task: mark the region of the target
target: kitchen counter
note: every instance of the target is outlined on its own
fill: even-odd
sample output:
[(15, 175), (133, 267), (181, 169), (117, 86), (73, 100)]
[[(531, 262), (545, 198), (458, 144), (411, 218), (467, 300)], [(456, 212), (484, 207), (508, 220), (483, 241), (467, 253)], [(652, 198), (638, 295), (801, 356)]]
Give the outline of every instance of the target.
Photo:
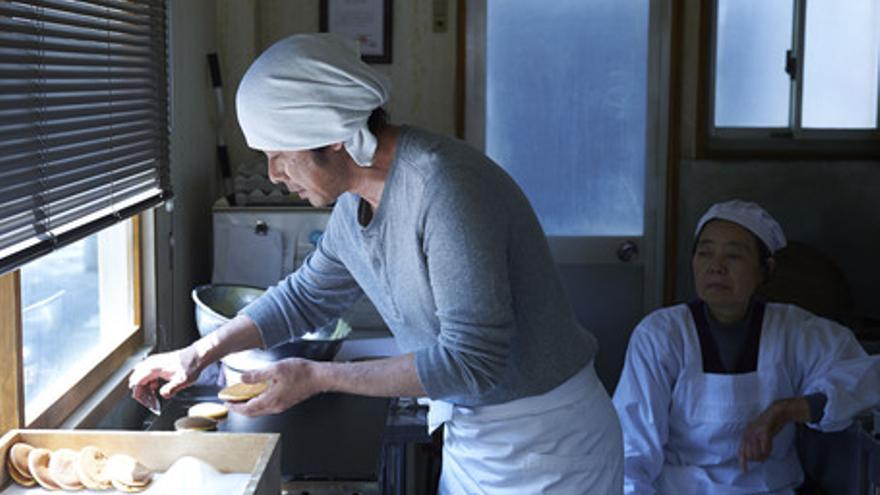
[[(253, 418), (230, 412), (228, 418), (219, 424), (218, 431), (237, 432), (280, 432), (282, 449), (281, 474), (283, 482), (299, 480), (338, 481), (378, 481), (380, 477), (382, 451), (390, 400), (341, 394), (322, 394), (290, 408), (279, 414)], [(197, 402), (210, 401), (220, 402), (215, 395), (220, 388), (209, 386), (193, 386), (162, 404), (162, 413), (148, 428), (154, 431), (172, 431), (175, 420), (186, 415), (189, 407)]]

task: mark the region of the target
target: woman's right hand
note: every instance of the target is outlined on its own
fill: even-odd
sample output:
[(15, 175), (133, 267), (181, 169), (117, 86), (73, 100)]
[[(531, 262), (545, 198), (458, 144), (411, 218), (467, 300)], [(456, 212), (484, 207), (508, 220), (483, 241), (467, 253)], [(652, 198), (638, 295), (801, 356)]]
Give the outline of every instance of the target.
[[(178, 350), (149, 356), (136, 366), (129, 378), (129, 387), (132, 391), (133, 398), (146, 407), (153, 408), (157, 389), (163, 398), (169, 398), (190, 385), (198, 378), (203, 368), (197, 352), (192, 345)], [(159, 379), (167, 382), (159, 388)]]

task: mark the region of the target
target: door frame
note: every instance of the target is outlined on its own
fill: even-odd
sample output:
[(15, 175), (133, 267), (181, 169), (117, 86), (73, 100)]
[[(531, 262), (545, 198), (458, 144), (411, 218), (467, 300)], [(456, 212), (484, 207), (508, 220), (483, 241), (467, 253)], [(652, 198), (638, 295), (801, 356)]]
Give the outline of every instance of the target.
[[(668, 158), (667, 151), (668, 144), (672, 0), (649, 0), (648, 58), (646, 103), (647, 107), (645, 153), (645, 207), (644, 230), (639, 246), (638, 260), (644, 265), (644, 279), (643, 310), (645, 314), (661, 306), (663, 299), (664, 277), (671, 275), (665, 273), (665, 260), (666, 210), (669, 199), (666, 195)], [(464, 69), (464, 139), (478, 149), (485, 151), (486, 97), (486, 28), (488, 0), (470, 0), (465, 3)], [(627, 237), (603, 237), (594, 236), (586, 238), (547, 237), (557, 263), (575, 262), (587, 255), (596, 263), (617, 263), (614, 252), (618, 243)]]

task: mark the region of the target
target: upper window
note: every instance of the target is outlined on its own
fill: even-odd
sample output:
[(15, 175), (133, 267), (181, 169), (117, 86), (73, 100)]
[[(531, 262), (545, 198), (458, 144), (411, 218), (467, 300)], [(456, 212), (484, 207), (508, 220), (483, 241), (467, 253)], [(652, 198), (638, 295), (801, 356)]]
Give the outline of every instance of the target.
[(745, 147), (776, 149), (787, 147), (809, 149), (809, 143), (822, 143), (822, 148), (828, 150), (829, 143), (837, 142), (844, 149), (855, 149), (877, 139), (880, 106), (880, 4), (875, 0), (715, 0), (712, 15), (711, 73), (708, 96), (708, 132), (710, 140), (716, 147)]

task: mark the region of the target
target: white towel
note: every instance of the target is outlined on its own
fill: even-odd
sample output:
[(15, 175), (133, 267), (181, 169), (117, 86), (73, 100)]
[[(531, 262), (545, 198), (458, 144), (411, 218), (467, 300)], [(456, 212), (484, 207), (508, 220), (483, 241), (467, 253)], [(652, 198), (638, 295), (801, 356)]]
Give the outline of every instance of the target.
[(370, 166), (377, 146), (376, 137), (367, 129), (367, 121), (372, 111), (387, 102), (390, 92), (390, 80), (362, 61), (355, 42), (332, 34), (323, 33), (291, 36), (276, 43), (259, 56), (245, 74), (238, 89), (236, 100), (238, 119), (249, 147), (264, 151), (291, 151), (311, 149), (342, 142), (357, 165)]

